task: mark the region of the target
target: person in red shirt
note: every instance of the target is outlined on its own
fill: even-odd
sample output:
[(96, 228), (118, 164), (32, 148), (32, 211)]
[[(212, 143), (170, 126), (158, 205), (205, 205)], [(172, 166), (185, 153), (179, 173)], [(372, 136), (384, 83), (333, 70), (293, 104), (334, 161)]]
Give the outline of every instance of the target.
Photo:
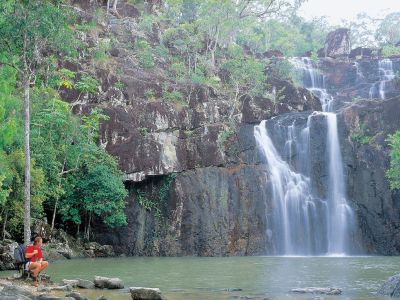
[(33, 245), (28, 245), (26, 248), (25, 252), (25, 256), (28, 261), (25, 266), (25, 270), (33, 271), (33, 281), (34, 279), (33, 285), (37, 287), (38, 285), (38, 277), (39, 273), (43, 271), (48, 265), (48, 261), (43, 261), (43, 254), (41, 248), (43, 241), (41, 237), (36, 237), (34, 241)]

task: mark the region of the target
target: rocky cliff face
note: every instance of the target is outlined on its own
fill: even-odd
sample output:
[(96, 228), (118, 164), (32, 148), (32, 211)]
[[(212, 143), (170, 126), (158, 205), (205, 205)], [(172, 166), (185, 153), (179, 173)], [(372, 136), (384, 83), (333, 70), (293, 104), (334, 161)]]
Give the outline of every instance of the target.
[[(112, 244), (117, 252), (132, 255), (190, 255), (209, 256), (274, 254), (274, 246), (270, 242), (267, 226), (268, 219), (273, 210), (268, 182), (268, 169), (257, 148), (253, 133), (255, 124), (281, 114), (300, 120), (303, 125), (311, 111), (321, 111), (320, 101), (306, 90), (284, 81), (269, 79), (270, 89), (283, 90), (282, 100), (263, 98), (242, 98), (234, 118), (229, 117), (233, 104), (226, 95), (210, 87), (191, 85), (178, 85), (173, 87), (184, 95), (185, 101), (179, 105), (162, 98), (163, 83), (169, 80), (162, 70), (144, 71), (138, 64), (128, 46), (142, 36), (136, 22), (137, 12), (134, 7), (122, 1), (122, 18), (111, 17), (109, 23), (103, 25), (102, 32), (81, 37), (86, 42), (96, 44), (102, 39), (112, 37), (114, 41), (107, 65), (96, 65), (96, 76), (101, 79), (101, 92), (97, 95), (83, 95), (79, 101), (73, 91), (63, 91), (64, 98), (72, 103), (77, 114), (96, 106), (102, 107), (110, 119), (102, 125), (100, 142), (108, 152), (118, 157), (130, 194), (127, 203), (128, 226), (110, 231), (97, 223), (95, 239), (104, 244)], [(399, 194), (390, 192), (385, 175), (388, 164), (388, 150), (385, 137), (400, 127), (400, 118), (396, 115), (400, 108), (400, 98), (392, 98), (400, 93), (400, 86), (396, 80), (385, 82), (385, 100), (360, 100), (371, 97), (378, 98), (380, 84), (383, 80), (380, 70), (380, 59), (360, 56), (349, 60), (348, 32), (343, 30), (337, 35), (330, 35), (330, 40), (338, 45), (326, 45), (319, 67), (325, 75), (327, 88), (335, 97), (339, 110), (339, 134), (345, 165), (348, 198), (357, 215), (359, 230), (354, 238), (359, 246), (369, 253), (400, 254), (399, 213)], [(326, 148), (323, 141), (323, 126), (317, 122), (313, 128), (312, 155), (314, 186), (318, 194), (323, 195), (326, 173), (323, 167)], [(79, 72), (89, 68), (86, 63), (69, 66)], [(400, 70), (400, 59), (392, 59), (393, 69)], [(154, 27), (152, 36), (146, 38), (158, 40), (158, 30)], [(282, 137), (277, 132), (273, 138), (278, 146)], [(150, 98), (145, 95), (146, 90), (152, 90), (155, 94)], [(125, 88), (116, 88), (116, 82), (121, 82)], [(368, 143), (363, 139), (363, 135), (368, 135)], [(90, 18), (85, 12), (81, 18)]]
[(389, 166), (389, 151), (386, 139), (388, 135), (393, 133), (400, 128), (400, 119), (398, 114), (400, 110), (400, 96), (383, 101), (372, 100), (361, 101), (343, 109), (340, 116), (343, 125), (345, 154), (344, 158), (347, 169), (347, 183), (349, 197), (352, 201), (358, 217), (360, 234), (363, 238), (364, 248), (368, 253), (396, 255), (400, 254), (400, 235), (399, 231), (400, 201), (400, 193), (389, 189), (389, 184), (385, 174)]

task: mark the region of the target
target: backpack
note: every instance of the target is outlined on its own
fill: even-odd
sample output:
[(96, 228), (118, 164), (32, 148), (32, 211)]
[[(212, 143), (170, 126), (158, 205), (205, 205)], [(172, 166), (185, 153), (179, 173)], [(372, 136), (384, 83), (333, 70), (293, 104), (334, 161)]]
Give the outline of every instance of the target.
[(26, 246), (23, 244), (19, 244), (14, 250), (14, 263), (19, 271), (24, 269), (24, 266), (27, 261), (27, 260), (25, 257)]

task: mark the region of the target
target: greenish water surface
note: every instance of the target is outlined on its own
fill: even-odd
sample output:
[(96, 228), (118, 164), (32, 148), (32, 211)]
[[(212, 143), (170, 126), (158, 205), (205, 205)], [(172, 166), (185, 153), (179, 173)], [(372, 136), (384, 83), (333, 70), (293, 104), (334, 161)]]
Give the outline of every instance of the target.
[[(47, 272), (56, 283), (64, 279), (72, 279), (79, 278), (93, 280), (95, 275), (110, 277), (119, 277), (124, 281), (126, 286), (159, 287), (168, 300), (221, 299), (240, 299), (240, 297), (247, 297), (289, 300), (317, 299), (321, 300), (346, 299), (362, 300), (379, 299), (387, 299), (373, 294), (388, 277), (400, 272), (400, 257), (233, 257), (215, 258), (183, 257), (177, 258), (136, 257), (132, 258), (78, 259), (51, 263)], [(339, 296), (323, 296), (317, 297), (291, 294), (289, 289), (303, 287), (336, 287), (343, 290), (343, 294)], [(111, 299), (119, 300), (130, 299), (129, 290), (107, 292), (99, 290), (93, 291), (80, 290), (82, 293), (88, 295), (91, 300), (100, 295), (104, 295)], [(233, 288), (242, 289), (242, 291), (226, 291)]]

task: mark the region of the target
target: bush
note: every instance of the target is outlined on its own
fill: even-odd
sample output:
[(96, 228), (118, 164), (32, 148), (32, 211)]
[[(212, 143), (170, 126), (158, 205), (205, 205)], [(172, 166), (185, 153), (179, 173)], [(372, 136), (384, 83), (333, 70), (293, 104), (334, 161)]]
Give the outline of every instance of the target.
[(390, 154), (390, 167), (388, 171), (387, 172), (387, 176), (390, 182), (390, 186), (391, 190), (400, 189), (400, 131), (398, 131), (392, 135), (388, 136), (387, 140), (391, 149)]
[(382, 56), (387, 57), (396, 56), (400, 56), (400, 47), (399, 47), (392, 45), (387, 45), (382, 48)]

